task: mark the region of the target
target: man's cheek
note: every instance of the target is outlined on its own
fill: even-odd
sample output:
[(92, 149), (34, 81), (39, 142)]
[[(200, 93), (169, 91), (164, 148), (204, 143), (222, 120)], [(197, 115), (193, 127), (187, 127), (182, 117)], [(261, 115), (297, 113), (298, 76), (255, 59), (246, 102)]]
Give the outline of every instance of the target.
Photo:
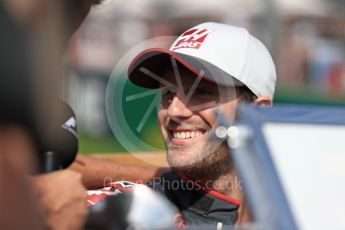
[(212, 128), (214, 128), (217, 124), (217, 120), (216, 116), (217, 112), (220, 112), (219, 107), (218, 105), (217, 107), (210, 109), (205, 110), (201, 112), (200, 113), (201, 118)]
[(218, 107), (218, 112), (220, 112), (225, 118), (226, 119), (232, 124), (235, 118), (236, 112), (236, 106), (228, 104), (224, 105)]
[(167, 142), (169, 141), (169, 136), (167, 130), (163, 127), (161, 127), (161, 130), (163, 137), (166, 143)]
[(168, 131), (165, 126), (164, 123), (165, 122), (159, 121), (160, 130), (162, 135), (165, 142), (168, 142), (169, 138)]

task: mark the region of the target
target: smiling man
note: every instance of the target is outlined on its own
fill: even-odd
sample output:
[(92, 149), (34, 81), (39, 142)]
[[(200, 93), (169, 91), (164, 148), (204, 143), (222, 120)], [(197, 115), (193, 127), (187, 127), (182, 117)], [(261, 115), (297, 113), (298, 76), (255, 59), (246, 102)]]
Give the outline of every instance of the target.
[[(225, 146), (210, 140), (210, 135), (217, 126), (215, 115), (216, 109), (220, 109), (225, 112), (230, 119), (234, 119), (235, 115), (235, 109), (237, 104), (236, 95), (240, 91), (233, 87), (218, 86), (203, 79), (199, 79), (191, 72), (181, 65), (174, 65), (176, 69), (163, 74), (165, 80), (173, 84), (173, 87), (161, 87), (162, 102), (158, 114), (158, 118), (162, 134), (165, 140), (167, 152), (167, 157), (170, 167), (184, 173), (193, 178), (200, 180), (211, 173), (214, 174), (214, 167), (219, 167), (223, 165), (220, 162), (228, 161), (227, 150)], [(174, 74), (178, 71), (178, 77)], [(180, 80), (181, 86), (178, 86)], [(182, 79), (177, 81), (176, 78)]]
[(196, 224), (205, 224), (212, 225), (218, 229), (236, 224), (246, 223), (250, 221), (250, 214), (245, 205), (240, 182), (235, 171), (226, 143), (213, 138), (217, 125), (216, 112), (221, 112), (231, 121), (236, 120), (236, 112), (239, 102), (244, 101), (259, 105), (271, 105), (275, 87), (276, 77), (275, 66), (269, 53), (263, 44), (243, 28), (215, 23), (203, 23), (188, 30), (175, 40), (169, 50), (158, 48), (149, 49), (142, 52), (133, 60), (128, 69), (128, 74), (130, 81), (137, 85), (148, 88), (160, 88), (161, 102), (158, 114), (158, 120), (167, 151), (167, 159), (172, 171), (150, 182), (149, 186), (165, 195), (180, 211), (174, 220), (178, 228)]
[[(271, 105), (275, 87), (276, 77), (275, 66), (269, 53), (262, 43), (242, 28), (216, 23), (203, 23), (188, 30), (176, 39), (169, 50), (157, 48), (146, 50), (141, 53), (134, 59), (129, 68), (129, 78), (133, 83), (146, 88), (160, 88), (162, 98), (158, 116), (159, 125), (166, 144), (168, 162), (173, 171), (154, 181), (151, 185), (154, 189), (161, 191), (180, 209), (179, 225), (184, 225), (205, 223), (218, 225), (231, 225), (248, 221), (248, 214), (245, 210), (240, 184), (228, 153), (229, 149), (226, 144), (215, 141), (210, 137), (217, 127), (216, 112), (221, 112), (232, 122), (236, 117), (236, 110), (239, 102), (245, 101), (259, 105)], [(177, 180), (178, 186), (173, 185)]]

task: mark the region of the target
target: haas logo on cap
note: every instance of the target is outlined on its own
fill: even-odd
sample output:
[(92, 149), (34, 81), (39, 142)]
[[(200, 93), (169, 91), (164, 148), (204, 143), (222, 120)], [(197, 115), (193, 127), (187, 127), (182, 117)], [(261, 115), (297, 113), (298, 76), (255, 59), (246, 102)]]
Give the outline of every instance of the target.
[(205, 38), (213, 31), (202, 28), (197, 28), (195, 29), (191, 29), (182, 34), (178, 39), (172, 48), (174, 50), (182, 48), (190, 48), (199, 49), (200, 47), (203, 43), (205, 39)]

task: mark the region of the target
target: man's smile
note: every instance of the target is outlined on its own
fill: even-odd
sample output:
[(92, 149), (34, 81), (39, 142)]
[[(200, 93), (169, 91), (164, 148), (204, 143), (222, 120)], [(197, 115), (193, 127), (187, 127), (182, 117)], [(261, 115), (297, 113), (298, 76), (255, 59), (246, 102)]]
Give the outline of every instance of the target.
[(178, 128), (174, 129), (167, 129), (169, 134), (169, 137), (170, 141), (172, 144), (181, 145), (192, 143), (200, 138), (205, 134), (206, 130), (204, 129), (195, 129), (187, 128), (189, 129), (183, 128)]

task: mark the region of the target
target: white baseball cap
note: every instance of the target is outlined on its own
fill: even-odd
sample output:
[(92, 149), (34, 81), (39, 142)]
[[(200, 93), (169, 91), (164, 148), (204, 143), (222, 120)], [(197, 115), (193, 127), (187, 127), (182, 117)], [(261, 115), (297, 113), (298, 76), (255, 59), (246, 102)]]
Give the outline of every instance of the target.
[(145, 50), (137, 55), (132, 61), (128, 69), (128, 74), (130, 81), (139, 86), (150, 88), (159, 88), (159, 80), (157, 76), (161, 77), (164, 69), (168, 63), (172, 63), (172, 58), (195, 74), (209, 81), (228, 86), (246, 86), (257, 96), (266, 96), (272, 99), (274, 94), (276, 79), (276, 70), (271, 56), (264, 45), (244, 28), (217, 23), (207, 22), (198, 25), (186, 31), (175, 40), (169, 49), (153, 48)]

